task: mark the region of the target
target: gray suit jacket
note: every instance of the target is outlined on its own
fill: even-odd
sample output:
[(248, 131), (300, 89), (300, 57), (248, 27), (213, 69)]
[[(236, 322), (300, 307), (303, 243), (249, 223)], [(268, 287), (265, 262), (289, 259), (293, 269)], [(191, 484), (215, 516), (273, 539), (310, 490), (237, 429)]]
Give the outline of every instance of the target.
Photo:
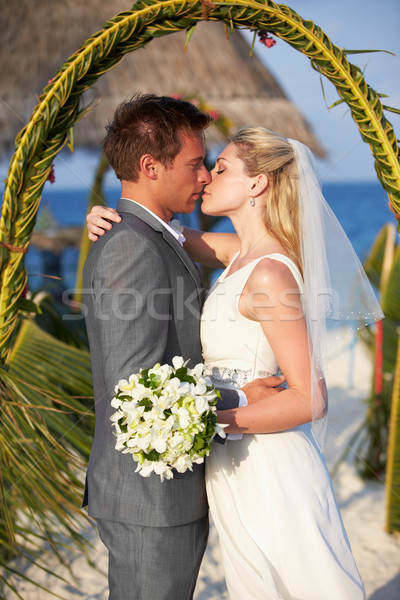
[[(158, 362), (170, 364), (176, 354), (190, 360), (190, 367), (202, 361), (199, 331), (199, 321), (203, 297), (201, 281), (197, 268), (175, 238), (155, 218), (139, 205), (121, 198), (116, 207), (122, 217), (122, 223), (115, 225), (92, 247), (84, 268), (83, 281), (86, 322), (90, 346), (96, 417), (95, 435), (88, 468), (84, 501), (93, 517), (148, 526), (175, 526), (195, 521), (208, 513), (204, 482), (204, 465), (194, 465), (193, 472), (175, 473), (173, 479), (162, 482), (156, 474), (144, 479), (135, 472), (136, 465), (131, 456), (115, 450), (115, 438), (109, 417), (114, 411), (110, 404), (116, 383), (143, 368), (149, 368)], [(225, 407), (237, 405), (237, 396), (227, 395)]]

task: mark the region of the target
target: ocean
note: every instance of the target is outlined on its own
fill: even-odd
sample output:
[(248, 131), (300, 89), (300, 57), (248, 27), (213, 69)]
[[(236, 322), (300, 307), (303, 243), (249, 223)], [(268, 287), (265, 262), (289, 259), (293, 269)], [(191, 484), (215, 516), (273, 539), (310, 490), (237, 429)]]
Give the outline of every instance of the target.
[[(340, 221), (361, 261), (365, 260), (376, 236), (382, 226), (389, 222), (397, 223), (388, 207), (387, 194), (377, 181), (367, 183), (328, 183), (324, 185), (323, 190), (326, 199)], [(38, 219), (38, 223), (53, 220), (57, 226), (76, 225), (83, 225), (87, 209), (88, 189), (58, 189), (56, 183), (52, 185), (47, 184), (44, 190)], [(44, 273), (43, 254), (31, 245), (26, 258), (26, 267), (29, 274), (28, 287), (33, 290), (43, 287), (48, 287), (52, 285), (51, 280), (45, 279), (40, 275)], [(64, 288), (73, 288), (75, 281), (75, 274), (78, 257), (78, 249), (65, 249), (61, 258), (61, 270)], [(110, 206), (115, 207), (119, 197), (119, 190), (115, 188), (105, 189), (106, 200)], [(224, 218), (219, 221), (215, 229), (219, 231), (234, 231), (229, 219)], [(192, 227), (196, 226), (196, 214), (192, 215), (177, 215), (181, 222)]]

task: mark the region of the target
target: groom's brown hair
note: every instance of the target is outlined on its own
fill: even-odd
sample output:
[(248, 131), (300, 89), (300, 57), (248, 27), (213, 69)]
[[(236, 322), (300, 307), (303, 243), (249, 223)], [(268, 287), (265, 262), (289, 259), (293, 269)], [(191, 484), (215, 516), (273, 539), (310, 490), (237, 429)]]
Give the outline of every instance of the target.
[(154, 94), (137, 94), (127, 101), (122, 102), (117, 108), (112, 121), (106, 125), (107, 134), (103, 143), (103, 152), (119, 180), (138, 181), (141, 155), (149, 154), (168, 168), (182, 148), (183, 142), (182, 135), (203, 135), (204, 130), (208, 127), (212, 120), (210, 116), (201, 112), (192, 103), (167, 96), (158, 96)]

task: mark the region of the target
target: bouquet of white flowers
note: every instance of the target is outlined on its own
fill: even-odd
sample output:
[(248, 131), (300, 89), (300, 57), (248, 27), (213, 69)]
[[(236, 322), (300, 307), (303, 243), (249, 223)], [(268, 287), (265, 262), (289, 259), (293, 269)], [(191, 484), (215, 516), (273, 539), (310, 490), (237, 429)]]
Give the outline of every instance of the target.
[(202, 463), (210, 451), (211, 443), (216, 434), (225, 437), (222, 426), (217, 424), (216, 404), (219, 393), (211, 383), (211, 379), (202, 376), (204, 365), (199, 363), (192, 369), (187, 368), (182, 356), (172, 358), (173, 366), (156, 364), (152, 369), (141, 369), (139, 374), (132, 374), (128, 380), (120, 380), (115, 389), (115, 396), (110, 404), (117, 410), (110, 418), (116, 430), (117, 441), (115, 448), (120, 451), (132, 454), (133, 459), (138, 462), (136, 470), (142, 477), (148, 477), (153, 472), (159, 475), (161, 480), (173, 478), (173, 469), (181, 473), (192, 468), (193, 463)]

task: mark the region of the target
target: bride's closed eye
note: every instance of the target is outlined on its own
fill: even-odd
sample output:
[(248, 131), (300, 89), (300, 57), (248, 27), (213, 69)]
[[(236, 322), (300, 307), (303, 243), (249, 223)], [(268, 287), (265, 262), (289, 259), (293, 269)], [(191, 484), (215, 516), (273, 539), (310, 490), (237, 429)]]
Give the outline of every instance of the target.
[(220, 174), (224, 172), (226, 170), (224, 169), (219, 169), (221, 170), (216, 170), (215, 172), (216, 174)]

